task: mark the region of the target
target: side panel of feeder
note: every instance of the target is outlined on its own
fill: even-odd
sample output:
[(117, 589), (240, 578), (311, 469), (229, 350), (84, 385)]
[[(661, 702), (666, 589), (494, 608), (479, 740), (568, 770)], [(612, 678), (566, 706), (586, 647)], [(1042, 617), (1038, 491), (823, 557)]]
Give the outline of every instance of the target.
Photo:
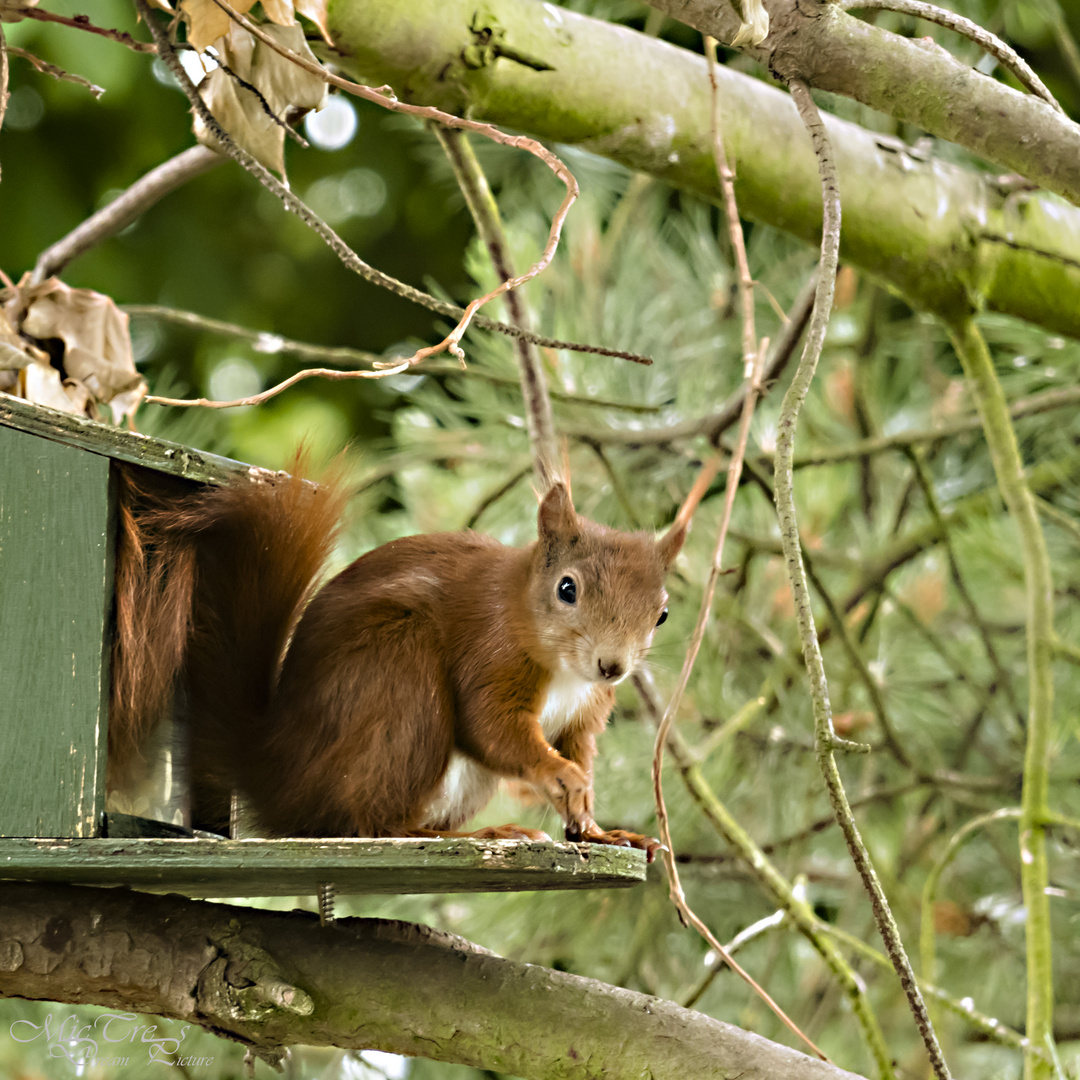
[(112, 543), (113, 498), (109, 458), (0, 426), (0, 836), (91, 837), (98, 835), (104, 799), (107, 720), (109, 621), (113, 576)]

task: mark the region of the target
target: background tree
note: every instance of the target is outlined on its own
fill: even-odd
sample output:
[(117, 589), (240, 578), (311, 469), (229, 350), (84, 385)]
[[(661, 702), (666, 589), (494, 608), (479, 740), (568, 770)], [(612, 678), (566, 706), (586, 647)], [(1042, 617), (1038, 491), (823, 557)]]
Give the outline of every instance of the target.
[[(1051, 108), (1007, 90), (1015, 80), (978, 46), (902, 14), (872, 13), (873, 31), (831, 6), (813, 10), (774, 3), (772, 39), (728, 58), (721, 75), (721, 121), (747, 234), (758, 333), (777, 341), (814, 264), (821, 212), (815, 160), (790, 102), (763, 82), (766, 64), (826, 89), (845, 213), (836, 307), (795, 446), (801, 531), (838, 732), (873, 744), (874, 753), (839, 762), (856, 814), (928, 994), (946, 1059), (956, 1075), (1076, 1074), (1075, 831), (1050, 831), (1046, 883), (1054, 948), (1052, 1038), (1024, 1051), (1027, 911), (1020, 886), (1027, 848), (1017, 838), (1031, 680), (1024, 634), (1027, 557), (1002, 501), (955, 346), (977, 363), (980, 342), (963, 334), (972, 305), (1014, 416), (1028, 484), (1043, 512), (1054, 575), (1056, 709), (1044, 781), (1056, 815), (1075, 815), (1076, 586), (1076, 304), (1080, 273), (1077, 128)], [(653, 368), (554, 349), (543, 354), (582, 512), (623, 528), (668, 522), (710, 448), (729, 439), (742, 373), (742, 326), (713, 162), (706, 66), (693, 30), (637, 3), (579, 5), (595, 22), (543, 4), (387, 5), (338, 1), (328, 23), (347, 72), (402, 96), (582, 147), (559, 149), (583, 187), (552, 267), (523, 290), (541, 332), (653, 356)], [(920, 1072), (926, 1058), (895, 977), (879, 961), (868, 905), (825, 800), (812, 749), (812, 718), (776, 528), (771, 475), (781, 386), (758, 406), (717, 600), (682, 708), (665, 784), (675, 850), (689, 901), (832, 1060), (863, 1073)], [(405, 532), (470, 525), (519, 543), (532, 531), (531, 454), (510, 340), (470, 332), (464, 373), (442, 359), (389, 379), (346, 384), (308, 382), (255, 409), (218, 412), (141, 409), (139, 428), (274, 466), (305, 432), (328, 448), (356, 441), (357, 524), (343, 557)], [(64, 277), (130, 304), (163, 304), (287, 338), (392, 357), (439, 338), (427, 313), (346, 273), (319, 239), (230, 165), (193, 180), (66, 269)], [(108, 88), (99, 104), (81, 86), (47, 80), (14, 52), (0, 161), (0, 260), (13, 280), (109, 196), (191, 142), (183, 105), (161, 63), (79, 30), (28, 19), (5, 28), (10, 43)], [(787, 1032), (678, 920), (659, 877), (631, 893), (350, 900), (350, 912), (431, 922), (511, 956), (673, 999), (781, 1041)], [(417, 122), (339, 96), (332, 108), (357, 130), (339, 149), (288, 150), (290, 186), (371, 265), (460, 302), (498, 284), (442, 148)], [(182, 329), (159, 313), (134, 319), (135, 351), (158, 395), (244, 396), (297, 370), (295, 354), (203, 324)], [(1075, 38), (1056, 3), (959, 4), (956, 8), (1018, 46), (1071, 115), (1080, 105)], [(601, 752), (597, 786), (605, 815), (648, 833), (656, 828), (648, 776), (654, 726), (650, 710), (629, 687)], [(497, 193), (513, 264), (522, 269), (538, 256), (561, 191), (534, 159), (478, 140), (477, 157)], [(722, 479), (707, 492), (673, 590), (672, 617), (651, 661), (662, 707), (689, 637), (723, 499)], [(739, 19), (725, 12), (714, 25), (689, 4), (663, 9), (729, 41)], [(129, 6), (119, 0), (95, 8), (94, 21), (139, 34)], [(5, 1002), (0, 1038), (18, 1017), (40, 1021), (48, 1006)], [(542, 27), (560, 42), (552, 73), (521, 61), (547, 60)], [(36, 1044), (7, 1042), (2, 1053), (33, 1068)], [(444, 1075), (448, 1067), (415, 1061), (411, 1076)], [(739, 823), (772, 861), (754, 862)]]

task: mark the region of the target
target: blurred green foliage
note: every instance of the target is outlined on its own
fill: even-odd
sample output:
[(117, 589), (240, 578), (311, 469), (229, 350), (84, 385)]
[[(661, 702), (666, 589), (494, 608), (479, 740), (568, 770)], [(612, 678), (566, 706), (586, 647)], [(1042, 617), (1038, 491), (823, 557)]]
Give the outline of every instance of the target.
[[(1018, 802), (1025, 692), (1023, 569), (981, 436), (974, 432), (921, 446), (977, 618), (961, 602), (942, 544), (925, 540), (932, 519), (908, 458), (899, 448), (799, 471), (796, 487), (807, 554), (824, 587), (843, 609), (863, 666), (852, 664), (822, 603), (816, 603), (837, 720), (878, 751), (840, 764), (908, 946), (916, 951), (921, 883), (951, 834), (976, 813)], [(657, 358), (650, 369), (592, 355), (545, 354), (581, 513), (620, 528), (651, 528), (669, 521), (707, 450), (700, 442), (651, 439), (649, 431), (717, 409), (742, 378), (732, 272), (717, 210), (581, 152), (563, 151), (583, 190), (552, 268), (524, 290), (542, 332), (632, 349)], [(466, 373), (448, 366), (373, 383), (306, 383), (265, 406), (226, 414), (143, 409), (141, 428), (273, 467), (305, 436), (327, 451), (352, 442), (357, 499), (341, 561), (402, 533), (473, 526), (516, 544), (535, 534), (529, 451), (509, 340), (470, 332)], [(830, 816), (811, 749), (810, 713), (768, 489), (780, 394), (775, 389), (757, 409), (749, 453), (756, 472), (740, 493), (719, 596), (679, 722), (688, 743), (714, 746), (702, 767), (708, 782), (791, 880), (801, 879), (820, 918), (876, 943), (868, 905)], [(63, 277), (126, 302), (167, 304), (301, 340), (389, 354), (438, 332), (429, 314), (360, 281), (239, 169), (227, 164), (163, 200), (123, 234), (77, 260)], [(150, 60), (93, 36), (28, 20), (5, 28), (8, 40), (107, 88), (101, 102), (12, 58), (12, 103), (0, 142), (0, 266), (16, 280), (46, 247), (147, 170), (192, 143), (185, 101)], [(290, 185), (323, 211), (365, 260), (401, 278), (462, 301), (495, 283), (436, 143), (418, 126), (357, 103), (357, 136), (341, 151), (287, 149)], [(702, 941), (680, 927), (658, 867), (645, 888), (618, 892), (342, 899), (343, 912), (432, 922), (510, 956), (686, 1001), (712, 970)], [(931, 426), (971, 410), (943, 330), (867, 281), (847, 272), (797, 446), (799, 456)], [(937, 980), (947, 991), (1017, 1029), (1024, 1025), (1024, 942), (1015, 827), (999, 823), (979, 834), (947, 872), (941, 886)], [(861, 1072), (871, 1067), (838, 989), (804, 940), (781, 928), (748, 944), (741, 959), (837, 1063)], [(132, 326), (137, 355), (156, 393), (203, 393), (252, 379), (265, 386), (293, 372), (296, 362), (224, 338), (139, 319)], [(723, 941), (771, 913), (774, 906), (728, 853), (670, 769), (664, 783), (689, 900)], [(1078, 12), (1049, 0), (964, 0), (953, 6), (1019, 47), (1074, 116), (1080, 109), (1080, 78), (1065, 30), (1080, 31)], [(656, 830), (649, 775), (653, 731), (627, 687), (601, 747), (596, 780), (600, 819), (647, 833)], [(1066, 1076), (1080, 1075), (1079, 837), (1060, 831), (1052, 836), (1057, 1026)], [(479, 142), (475, 147), (496, 190), (519, 269), (538, 255), (560, 192), (548, 172), (524, 155)], [(1001, 317), (982, 320), (1010, 400), (1079, 383), (1080, 345)], [(704, 503), (671, 583), (671, 618), (658, 634), (650, 665), (662, 693), (671, 686), (691, 631), (720, 511), (720, 483)], [(1025, 461), (1052, 474), (1041, 494), (1072, 522), (1080, 520), (1080, 416), (1075, 406), (1017, 421)], [(759, 333), (774, 336), (816, 254), (774, 230), (747, 224)], [(0, 1068), (13, 1077), (70, 1077), (73, 1067), (10, 1035), (13, 1023), (98, 1013), (39, 1003), (0, 1004)], [(1077, 666), (1059, 663), (1052, 805), (1078, 816)], [(857, 963), (904, 1076), (922, 1072), (922, 1051), (894, 977)], [(945, 1051), (957, 1075), (1019, 1077), (1020, 1059), (946, 1014), (939, 1018)], [(1078, 531), (1048, 523), (1062, 639), (1080, 643)], [(708, 985), (695, 1007), (778, 1040), (786, 1037), (769, 1012), (726, 971)], [(186, 1071), (200, 1080), (240, 1075), (240, 1050), (192, 1028), (182, 1053), (215, 1061)], [(692, 33), (633, 2), (572, 4), (699, 48)], [(350, 1055), (299, 1048), (289, 1068), (297, 1078), (379, 1076)], [(880, 12), (876, 21), (906, 34), (930, 35), (973, 64), (981, 57), (951, 34)], [(483, 821), (517, 819), (555, 830), (553, 815), (500, 796)], [(127, 0), (98, 0), (94, 21), (138, 33)], [(919, 134), (847, 101), (834, 106), (853, 120), (912, 138)], [(901, 754), (888, 750), (863, 675), (877, 682)], [(416, 1060), (413, 1080), (464, 1080), (476, 1071)], [(758, 695), (766, 704), (741, 730), (719, 737), (721, 726)], [(908, 540), (912, 554), (883, 574), (880, 560)], [(143, 1076), (136, 1064), (81, 1076)], [(79, 0), (48, 0), (51, 11), (78, 13)]]

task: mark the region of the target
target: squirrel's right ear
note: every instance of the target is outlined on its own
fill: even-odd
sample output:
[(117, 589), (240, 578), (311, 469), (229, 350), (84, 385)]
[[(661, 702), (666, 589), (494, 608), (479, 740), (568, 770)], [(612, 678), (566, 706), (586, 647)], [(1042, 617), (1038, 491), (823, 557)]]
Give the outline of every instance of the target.
[(669, 568), (674, 560), (681, 550), (684, 544), (688, 530), (686, 525), (677, 520), (657, 542), (658, 552), (664, 564), (665, 568)]
[(563, 539), (577, 534), (579, 530), (577, 517), (567, 485), (560, 480), (552, 485), (540, 504), (538, 515), (538, 535), (542, 540)]

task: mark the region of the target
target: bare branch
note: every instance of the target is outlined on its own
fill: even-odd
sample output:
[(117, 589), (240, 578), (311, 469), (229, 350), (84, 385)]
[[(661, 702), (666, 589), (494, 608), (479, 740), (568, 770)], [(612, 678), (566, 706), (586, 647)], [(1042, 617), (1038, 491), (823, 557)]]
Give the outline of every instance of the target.
[(839, 254), (841, 212), (839, 188), (830, 140), (805, 82), (792, 78), (788, 83), (795, 104), (810, 135), (819, 163), (823, 199), (822, 252), (814, 312), (800, 363), (783, 402), (779, 419), (775, 466), (775, 495), (783, 549), (795, 606), (797, 624), (810, 683), (814, 717), (816, 755), (826, 783), (828, 795), (853, 860), (869, 894), (875, 918), (910, 1005), (936, 1075), (942, 1080), (950, 1076), (887, 900), (851, 812), (835, 761), (834, 750), (857, 748), (835, 735), (824, 667), (810, 603), (806, 570), (802, 556), (793, 489), (794, 438), (800, 408), (807, 395), (822, 349), (832, 305)]
[[(492, 125), (460, 118), (430, 106), (416, 106), (401, 102), (387, 89), (380, 91), (340, 77), (282, 45), (223, 0), (213, 0), (231, 19), (276, 52), (328, 83), (389, 110), (436, 122), (450, 128), (473, 131), (503, 145), (525, 150), (542, 161), (566, 185), (566, 196), (553, 217), (546, 246), (539, 259), (523, 274), (503, 281), (489, 293), (470, 302), (453, 330), (437, 345), (420, 349), (405, 365), (410, 366), (446, 350), (464, 363), (460, 342), (475, 312), (486, 303), (534, 278), (550, 265), (557, 247), (564, 221), (579, 192), (576, 180), (561, 160), (539, 142), (525, 136), (509, 136)], [(391, 372), (401, 371), (400, 364), (394, 364)]]
[(83, 87), (88, 90), (95, 99), (100, 98), (105, 92), (104, 88), (96, 85), (80, 75), (71, 73), (60, 67), (43, 60), (27, 50), (16, 46), (8, 45), (7, 49), (9, 53), (19, 56), (26, 60), (38, 71), (55, 79), (72, 83)]
[[(739, 432), (728, 468), (726, 496), (711, 563), (695, 627), (676, 686), (657, 726), (652, 765), (652, 778), (662, 856), (669, 882), (669, 895), (683, 922), (696, 930), (733, 971), (739, 974), (783, 1023), (821, 1058), (825, 1057), (807, 1035), (801, 1031), (772, 998), (733, 958), (689, 905), (680, 880), (662, 786), (662, 770), (664, 751), (703, 639), (721, 569), (723, 551), (743, 464), (754, 408), (762, 390), (761, 379), (763, 348), (758, 347), (753, 328), (753, 299), (732, 183), (732, 177), (720, 144), (721, 136), (714, 116), (713, 134), (717, 166), (725, 183), (724, 191), (734, 250), (742, 252), (740, 279), (744, 301), (750, 300), (743, 316), (750, 320), (749, 332), (744, 324), (744, 391)], [(719, 466), (721, 458), (718, 452), (703, 468), (676, 517), (676, 524), (685, 528)]]
[[(439, 125), (432, 125), (433, 130), (443, 148), (476, 226), (478, 234), (487, 249), (497, 277), (504, 282), (514, 277), (508, 245), (494, 196), (465, 132), (452, 130)], [(537, 349), (523, 338), (516, 338), (513, 344), (517, 357), (528, 432), (534, 458), (534, 464), (541, 491), (547, 491), (559, 474), (553, 415), (546, 379)], [(525, 299), (518, 291), (507, 292), (506, 299), (512, 322), (528, 330), (531, 320)]]
[(1027, 63), (1006, 43), (989, 31), (970, 20), (953, 12), (919, 0), (852, 0), (845, 6), (848, 11), (853, 9), (874, 10), (892, 10), (932, 22), (952, 30), (968, 38), (988, 52), (1016, 76), (1020, 83), (1063, 115), (1062, 107)]
[(41, 21), (57, 23), (104, 37), (125, 46), (135, 52), (152, 53), (157, 51), (156, 46), (150, 43), (140, 42), (124, 31), (101, 27), (91, 23), (88, 17), (84, 15), (68, 17), (37, 7), (26, 7), (19, 12), (25, 17)]

